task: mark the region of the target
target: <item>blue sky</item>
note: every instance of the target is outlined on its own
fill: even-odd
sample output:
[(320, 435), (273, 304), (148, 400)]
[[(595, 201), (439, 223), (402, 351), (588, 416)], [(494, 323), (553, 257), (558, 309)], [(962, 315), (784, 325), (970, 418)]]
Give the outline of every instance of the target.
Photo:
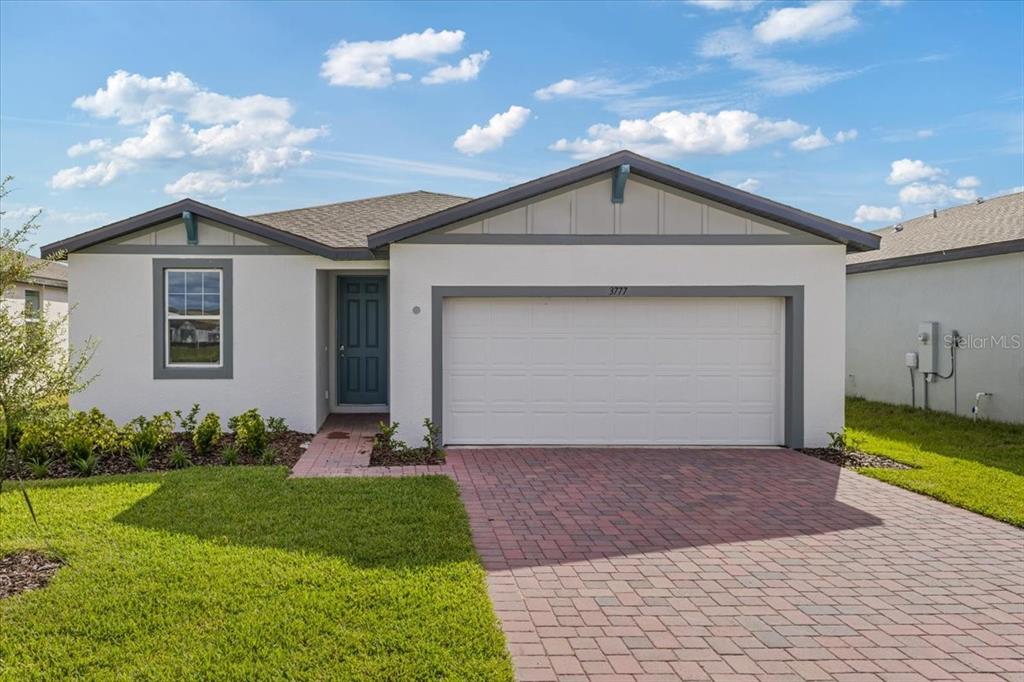
[(417, 189), (478, 196), (624, 147), (840, 221), (871, 229), (941, 207), (1010, 191), (1024, 184), (1024, 4), (1020, 2), (724, 2), (335, 4), (329, 3), (1, 3), (0, 8), (0, 173), (17, 176), (3, 207), (11, 223), (40, 208), (44, 210), (36, 242), (45, 243), (174, 201), (185, 194), (243, 215)]

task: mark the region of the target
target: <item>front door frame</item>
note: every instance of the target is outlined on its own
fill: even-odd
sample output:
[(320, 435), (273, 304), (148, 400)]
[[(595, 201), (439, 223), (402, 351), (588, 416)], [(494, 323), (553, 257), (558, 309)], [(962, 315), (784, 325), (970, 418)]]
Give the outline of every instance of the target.
[[(362, 410), (377, 411), (388, 404), (390, 393), (390, 379), (389, 362), (390, 358), (389, 309), (389, 278), (387, 273), (368, 272), (364, 273), (340, 274), (336, 276), (334, 302), (335, 322), (332, 354), (334, 358), (335, 371), (333, 372), (334, 390), (334, 404), (331, 411), (358, 411)], [(381, 333), (381, 365), (383, 369), (383, 399), (381, 403), (348, 403), (343, 401), (343, 381), (344, 365), (341, 361), (340, 348), (344, 335), (343, 331), (346, 318), (343, 303), (344, 294), (343, 290), (344, 282), (353, 280), (376, 280), (381, 283), (383, 295), (383, 327)]]

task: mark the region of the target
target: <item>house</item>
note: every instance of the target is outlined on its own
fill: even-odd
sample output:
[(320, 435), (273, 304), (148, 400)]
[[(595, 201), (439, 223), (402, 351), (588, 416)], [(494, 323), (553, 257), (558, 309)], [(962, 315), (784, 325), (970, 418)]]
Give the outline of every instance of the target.
[(43, 253), (66, 249), (71, 273), (72, 341), (99, 340), (93, 363), (101, 375), (71, 402), (75, 408), (97, 407), (119, 420), (198, 402), (226, 417), (252, 407), (287, 419), (291, 427), (313, 432), (332, 411), (389, 411), (405, 441), (419, 441), (424, 417), (439, 424), (446, 444), (686, 444), (821, 445), (844, 421), (845, 253), (877, 248), (879, 237), (624, 151), (476, 199), (417, 192), (246, 217), (187, 199), (48, 245)]
[(879, 231), (882, 246), (876, 251), (850, 254), (847, 259), (847, 392), (852, 395), (969, 415), (977, 408), (978, 415), (1002, 421), (1024, 422), (1024, 193), (1020, 192), (934, 212)]
[[(53, 261), (46, 261), (26, 255), (29, 264), (38, 268), (25, 282), (18, 282), (11, 288), (2, 292), (2, 304), (14, 314), (24, 314), (27, 321), (43, 318), (52, 321), (66, 318), (68, 311), (68, 269), (65, 263)], [(63, 340), (66, 348), (67, 342), (67, 334)]]

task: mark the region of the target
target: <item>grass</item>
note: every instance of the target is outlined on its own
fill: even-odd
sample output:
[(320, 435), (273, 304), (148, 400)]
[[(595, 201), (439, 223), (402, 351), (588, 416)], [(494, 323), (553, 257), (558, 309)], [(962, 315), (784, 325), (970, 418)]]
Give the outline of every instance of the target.
[(882, 455), (917, 468), (908, 470), (864, 468), (861, 473), (1024, 528), (1024, 426), (986, 421), (975, 422), (963, 417), (852, 398), (847, 400), (846, 413), (847, 431), (852, 447), (869, 453)]
[[(174, 472), (33, 483), (31, 497), (52, 544), (70, 560), (47, 588), (0, 600), (0, 679), (389, 679), (512, 679), (503, 637), (487, 597), (483, 573), (472, 545), (466, 516), (453, 481), (443, 477), (289, 480), (283, 467), (198, 468)], [(21, 548), (42, 548), (18, 493), (9, 489), (0, 495), (0, 555)]]

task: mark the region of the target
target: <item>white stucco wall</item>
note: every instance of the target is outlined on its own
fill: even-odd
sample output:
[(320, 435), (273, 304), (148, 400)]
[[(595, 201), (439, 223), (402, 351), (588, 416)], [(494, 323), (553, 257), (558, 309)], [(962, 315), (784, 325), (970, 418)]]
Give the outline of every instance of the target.
[[(14, 315), (20, 315), (24, 312), (26, 290), (34, 290), (39, 292), (45, 318), (51, 322), (67, 317), (68, 311), (68, 290), (62, 287), (48, 286), (41, 284), (31, 284), (27, 285), (19, 283), (12, 288), (5, 292), (0, 303)], [(63, 340), (66, 351), (68, 339), (66, 332)]]
[[(400, 243), (391, 245), (390, 306), (391, 340), (391, 416), (402, 425), (399, 437), (410, 442), (420, 441), (422, 419), (431, 415), (431, 286), (436, 285), (601, 286), (684, 285), (804, 285), (805, 290), (804, 445), (819, 446), (828, 443), (826, 432), (840, 429), (844, 424), (845, 248), (839, 245), (809, 246), (562, 245), (441, 245)], [(412, 313), (414, 305), (422, 309), (418, 315)]]
[[(319, 426), (316, 371), (317, 361), (316, 268), (338, 266), (334, 262), (311, 255), (274, 255), (214, 256), (233, 259), (233, 379), (153, 379), (153, 258), (171, 258), (175, 255), (105, 254), (76, 253), (69, 255), (71, 312), (70, 335), (76, 346), (91, 337), (100, 342), (89, 368), (98, 375), (91, 385), (70, 400), (75, 409), (98, 407), (120, 423), (139, 415), (186, 408), (198, 401), (204, 410), (215, 410), (226, 423), (227, 418), (255, 406), (266, 416), (283, 416), (294, 430), (313, 431)], [(184, 249), (180, 257), (196, 257)]]
[[(977, 392), (992, 392), (993, 397), (982, 402), (983, 414), (996, 420), (1024, 422), (1024, 252), (849, 275), (847, 279), (847, 393), (890, 403), (911, 403), (910, 375), (904, 364), (904, 353), (917, 350), (918, 323), (928, 321), (938, 322), (940, 339), (955, 329), (969, 341), (957, 354), (957, 380), (958, 414), (969, 415)], [(953, 380), (941, 380), (928, 386), (930, 408), (953, 412)], [(950, 369), (949, 350), (941, 348), (939, 370), (946, 375)], [(917, 378), (917, 402), (921, 406), (923, 388), (920, 374)]]

